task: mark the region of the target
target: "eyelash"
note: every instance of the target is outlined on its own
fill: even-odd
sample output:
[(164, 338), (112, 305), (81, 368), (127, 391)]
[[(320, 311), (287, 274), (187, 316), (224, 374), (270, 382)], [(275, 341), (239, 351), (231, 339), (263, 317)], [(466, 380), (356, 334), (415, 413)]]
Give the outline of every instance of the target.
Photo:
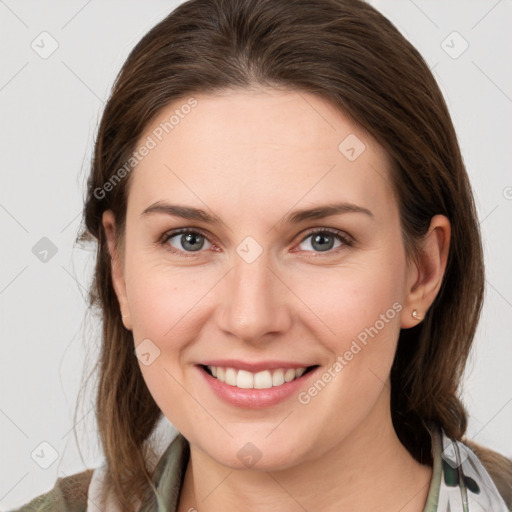
[[(194, 252), (181, 251), (176, 249), (168, 244), (167, 243), (170, 239), (177, 235), (186, 233), (199, 235), (203, 237), (211, 244), (213, 244), (208, 235), (200, 230), (195, 228), (181, 228), (166, 232), (158, 241), (159, 244), (172, 253), (184, 258), (195, 257)], [(343, 232), (332, 228), (322, 228), (318, 229), (314, 229), (306, 233), (299, 243), (300, 244), (313, 235), (327, 233), (337, 238), (343, 245), (332, 250), (326, 251), (326, 255), (329, 256), (338, 252), (346, 247), (352, 247), (354, 243), (353, 239)], [(314, 258), (323, 256), (321, 252), (316, 252), (314, 256), (307, 256)], [(303, 251), (306, 252), (315, 252), (313, 251)], [(200, 253), (204, 251), (196, 251)]]

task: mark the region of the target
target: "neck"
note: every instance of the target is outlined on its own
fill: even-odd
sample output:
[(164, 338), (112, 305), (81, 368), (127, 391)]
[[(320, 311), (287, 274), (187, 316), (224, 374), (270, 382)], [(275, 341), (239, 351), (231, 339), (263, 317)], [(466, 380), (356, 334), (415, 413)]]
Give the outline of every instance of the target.
[(206, 454), (191, 444), (190, 458), (180, 496), (179, 512), (184, 512), (195, 509), (200, 512), (212, 512), (220, 510), (227, 512), (243, 510), (254, 512), (290, 512), (300, 510), (319, 510), (323, 512), (397, 510), (401, 512), (422, 512), (426, 502), (432, 475), (432, 468), (418, 463), (400, 442), (392, 425), (389, 407), (389, 394), (383, 393), (370, 415), (335, 446), (320, 458), (307, 461), (284, 470), (270, 471), (234, 470), (218, 464)]

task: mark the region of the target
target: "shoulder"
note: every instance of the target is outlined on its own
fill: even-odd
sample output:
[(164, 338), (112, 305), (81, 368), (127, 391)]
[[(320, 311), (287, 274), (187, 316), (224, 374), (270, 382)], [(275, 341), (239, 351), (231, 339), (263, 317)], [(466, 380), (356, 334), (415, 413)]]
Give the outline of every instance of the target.
[[(79, 473), (58, 479), (52, 489), (48, 492), (35, 498), (25, 505), (9, 512), (85, 512), (89, 509), (121, 512), (111, 490), (105, 486), (105, 465), (93, 469), (89, 469)], [(164, 454), (160, 453), (156, 462), (150, 460), (150, 465), (154, 474), (153, 480), (157, 488), (167, 503), (173, 504), (176, 509), (180, 490), (189, 455), (189, 444), (182, 435), (178, 433), (167, 444), (161, 443), (165, 447)]]
[(501, 454), (465, 438), (461, 441), (472, 450), (478, 458), (493, 481), (498, 491), (509, 509), (512, 510), (512, 459), (508, 458)]
[(35, 498), (24, 506), (11, 512), (85, 512), (87, 508), (88, 490), (94, 469), (89, 469), (80, 473), (57, 479), (53, 488), (48, 492)]

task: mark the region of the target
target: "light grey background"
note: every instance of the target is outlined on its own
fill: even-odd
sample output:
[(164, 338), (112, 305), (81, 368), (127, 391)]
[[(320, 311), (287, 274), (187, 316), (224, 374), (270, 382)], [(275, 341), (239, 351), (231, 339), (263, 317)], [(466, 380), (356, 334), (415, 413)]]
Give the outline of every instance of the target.
[[(119, 68), (136, 42), (180, 1), (30, 1), (0, 0), (0, 148), (1, 176), (0, 201), (1, 251), (0, 280), (1, 383), (0, 425), (1, 431), (0, 506), (9, 510), (50, 489), (57, 478), (99, 465), (102, 460), (96, 438), (91, 386), (76, 420), (83, 460), (78, 453), (73, 432), (73, 412), (86, 358), (88, 372), (96, 361), (100, 336), (97, 320), (90, 318), (85, 322), (87, 288), (90, 281), (94, 250), (73, 245), (78, 231), (92, 144), (104, 102)], [(509, 266), (512, 259), (511, 225), (512, 215), (512, 73), (510, 64), (512, 1), (465, 1), (375, 0), (371, 3), (388, 16), (421, 52), (433, 70), (449, 105), (476, 196), (484, 241), (487, 270), (486, 302), (472, 357), (465, 376), (463, 398), (470, 413), (469, 438), (512, 457), (512, 340), (512, 278)], [(45, 242), (38, 242), (46, 236), (58, 251), (52, 257)], [(47, 55), (55, 44), (59, 48)]]

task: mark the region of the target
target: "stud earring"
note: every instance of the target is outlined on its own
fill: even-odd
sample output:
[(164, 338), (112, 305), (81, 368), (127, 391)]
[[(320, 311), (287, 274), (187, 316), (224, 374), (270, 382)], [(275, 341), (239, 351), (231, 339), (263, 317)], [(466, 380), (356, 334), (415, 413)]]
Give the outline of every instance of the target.
[(421, 318), (421, 316), (415, 308), (412, 313), (412, 315), (416, 320), (420, 320)]

